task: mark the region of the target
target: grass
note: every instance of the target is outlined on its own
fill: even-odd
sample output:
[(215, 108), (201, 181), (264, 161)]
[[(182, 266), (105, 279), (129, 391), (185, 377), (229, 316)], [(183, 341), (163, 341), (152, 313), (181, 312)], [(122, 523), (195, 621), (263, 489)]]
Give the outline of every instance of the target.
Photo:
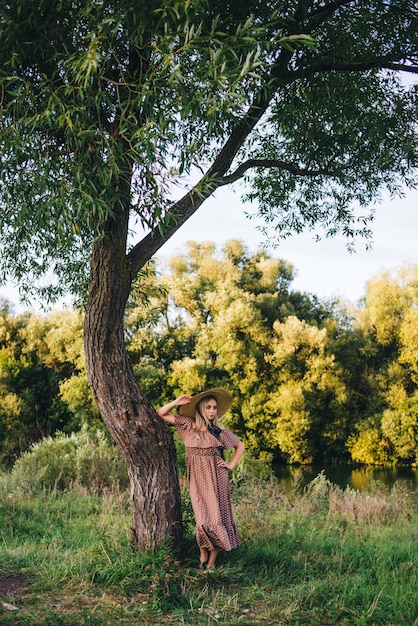
[[(367, 493), (340, 490), (321, 475), (303, 493), (283, 494), (275, 480), (241, 476), (234, 485), (234, 504), (242, 545), (231, 554), (221, 555), (218, 569), (210, 575), (196, 571), (197, 552), (193, 537), (189, 502), (185, 493), (186, 538), (180, 552), (164, 547), (153, 553), (135, 551), (129, 542), (130, 508), (126, 492), (109, 492), (98, 496), (76, 487), (59, 494), (52, 490), (29, 495), (4, 476), (0, 491), (0, 575), (12, 573), (27, 575), (27, 587), (16, 597), (0, 596), (0, 624), (6, 626), (117, 626), (184, 626), (281, 625), (304, 626), (418, 626), (418, 520), (416, 495), (404, 491), (400, 484), (389, 490), (377, 484)], [(15, 604), (17, 611), (6, 610), (3, 603)]]

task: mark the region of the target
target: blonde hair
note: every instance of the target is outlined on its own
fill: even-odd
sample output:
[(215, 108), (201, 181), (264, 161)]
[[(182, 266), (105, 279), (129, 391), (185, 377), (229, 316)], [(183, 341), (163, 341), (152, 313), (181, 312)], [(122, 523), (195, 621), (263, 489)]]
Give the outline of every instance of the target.
[(218, 415), (210, 422), (206, 417), (203, 410), (203, 404), (209, 400), (215, 400), (217, 403), (217, 398), (209, 394), (200, 400), (196, 407), (195, 426), (195, 432), (198, 433), (204, 423), (208, 429), (209, 426), (214, 426), (217, 428), (221, 428), (219, 421)]

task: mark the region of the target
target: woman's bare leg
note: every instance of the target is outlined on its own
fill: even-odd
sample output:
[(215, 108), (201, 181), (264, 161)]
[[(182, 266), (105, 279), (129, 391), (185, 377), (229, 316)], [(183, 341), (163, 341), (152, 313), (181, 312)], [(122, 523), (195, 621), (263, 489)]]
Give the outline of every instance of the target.
[(207, 563), (207, 562), (209, 558), (209, 552), (207, 548), (201, 548), (199, 545), (200, 553), (200, 562), (203, 563)]
[(214, 550), (209, 552), (209, 559), (207, 565), (208, 568), (216, 566), (215, 565), (216, 559), (219, 553), (219, 551)]

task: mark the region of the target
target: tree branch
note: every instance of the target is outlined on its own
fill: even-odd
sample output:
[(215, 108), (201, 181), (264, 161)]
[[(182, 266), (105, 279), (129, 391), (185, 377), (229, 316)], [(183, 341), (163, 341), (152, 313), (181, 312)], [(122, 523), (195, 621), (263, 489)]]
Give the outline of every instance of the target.
[[(246, 139), (263, 116), (276, 92), (279, 83), (283, 85), (292, 83), (297, 77), (293, 75), (289, 76), (285, 69), (293, 53), (283, 49), (270, 73), (270, 80), (266, 80), (266, 84), (270, 84), (270, 90), (265, 89), (260, 92), (246, 113), (225, 142), (208, 171), (202, 177), (194, 187), (172, 206), (167, 214), (167, 221), (165, 225), (159, 224), (129, 252), (128, 257), (133, 275), (137, 274), (144, 265), (160, 248), (187, 220), (218, 187), (224, 185), (223, 178)], [(286, 74), (286, 80), (282, 76)]]
[(297, 73), (297, 78), (303, 78), (317, 73), (333, 71), (342, 72), (357, 72), (366, 71), (372, 69), (393, 69), (399, 71), (404, 71), (412, 73), (418, 73), (418, 66), (412, 65), (408, 65), (399, 61), (398, 57), (376, 57), (372, 59), (353, 60), (350, 62), (344, 62), (337, 59), (327, 59)]
[[(350, 62), (345, 62), (335, 57), (328, 58), (300, 71), (290, 69), (289, 64), (293, 53), (288, 50), (282, 50), (270, 71), (270, 76), (265, 78), (263, 87), (253, 101), (246, 113), (233, 130), (218, 153), (207, 173), (203, 175), (199, 182), (177, 202), (173, 204), (166, 214), (164, 222), (157, 224), (150, 233), (131, 250), (128, 259), (134, 276), (143, 266), (160, 248), (187, 220), (217, 188), (238, 180), (251, 167), (281, 168), (292, 173), (296, 176), (333, 176), (332, 171), (325, 169), (311, 170), (298, 167), (292, 164), (276, 160), (263, 160), (251, 159), (242, 164), (231, 174), (226, 175), (240, 149), (245, 141), (267, 110), (278, 89), (289, 85), (295, 81), (324, 71), (358, 72), (376, 68), (386, 68), (416, 72), (415, 66), (407, 65), (408, 59), (400, 59), (399, 56), (391, 55), (369, 59), (355, 59)], [(320, 10), (306, 15), (307, 25), (300, 24), (300, 29), (305, 33), (305, 26), (311, 27), (315, 20), (320, 22), (328, 15), (334, 13), (339, 7), (352, 5), (354, 0), (337, 0), (326, 3)]]
[(331, 176), (335, 173), (326, 168), (315, 170), (311, 170), (307, 168), (300, 168), (290, 163), (284, 161), (268, 159), (249, 159), (240, 165), (232, 174), (223, 177), (219, 185), (220, 186), (233, 183), (241, 178), (248, 169), (257, 167), (268, 168), (275, 168), (288, 171), (297, 176), (305, 176), (312, 177), (322, 175)]
[(309, 27), (310, 33), (312, 29), (317, 28), (318, 24), (322, 24), (329, 16), (333, 14), (341, 7), (348, 6), (353, 3), (353, 0), (335, 0), (317, 9), (307, 13), (306, 19), (308, 20)]
[(403, 63), (388, 63), (385, 67), (388, 69), (392, 69), (397, 71), (401, 71), (411, 73), (418, 74), (418, 65), (415, 66), (407, 65)]

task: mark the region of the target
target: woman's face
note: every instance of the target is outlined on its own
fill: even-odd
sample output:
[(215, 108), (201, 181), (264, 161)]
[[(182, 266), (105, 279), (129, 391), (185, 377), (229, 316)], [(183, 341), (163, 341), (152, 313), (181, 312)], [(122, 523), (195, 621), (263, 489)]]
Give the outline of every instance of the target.
[(209, 398), (211, 399), (204, 400), (202, 406), (204, 416), (211, 421), (217, 416), (217, 403), (216, 399)]

